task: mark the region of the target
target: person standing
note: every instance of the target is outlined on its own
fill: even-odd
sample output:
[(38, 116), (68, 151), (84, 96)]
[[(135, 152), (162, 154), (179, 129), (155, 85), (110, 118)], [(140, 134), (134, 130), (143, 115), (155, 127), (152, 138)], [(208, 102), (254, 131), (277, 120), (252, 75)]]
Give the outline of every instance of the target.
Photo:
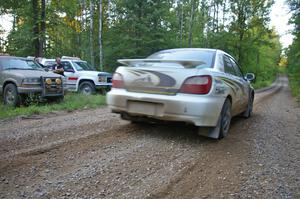
[(61, 58), (59, 57), (56, 58), (56, 63), (53, 67), (53, 72), (64, 76), (64, 68), (61, 62)]

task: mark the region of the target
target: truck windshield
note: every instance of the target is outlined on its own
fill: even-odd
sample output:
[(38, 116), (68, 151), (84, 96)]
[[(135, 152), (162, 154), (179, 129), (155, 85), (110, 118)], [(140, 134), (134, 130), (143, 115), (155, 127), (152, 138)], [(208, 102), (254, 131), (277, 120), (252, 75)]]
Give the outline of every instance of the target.
[(0, 63), (1, 67), (5, 70), (14, 70), (12, 69), (19, 70), (40, 70), (41, 68), (33, 61), (20, 58), (6, 58), (4, 59), (0, 59)]
[(80, 61), (75, 61), (73, 62), (75, 67), (77, 71), (94, 71), (95, 69), (90, 65), (86, 62)]

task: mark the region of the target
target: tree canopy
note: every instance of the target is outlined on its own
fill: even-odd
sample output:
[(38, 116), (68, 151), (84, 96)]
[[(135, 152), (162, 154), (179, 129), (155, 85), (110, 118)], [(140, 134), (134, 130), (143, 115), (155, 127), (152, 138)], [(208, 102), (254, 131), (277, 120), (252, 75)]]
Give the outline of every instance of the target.
[(65, 55), (81, 57), (98, 67), (100, 62), (100, 50), (103, 54), (104, 70), (113, 71), (118, 65), (116, 60), (120, 58), (138, 58), (147, 56), (161, 49), (186, 47), (219, 48), (235, 56), (244, 71), (251, 71), (257, 73), (259, 78), (266, 78), (271, 74), (276, 74), (276, 66), (280, 59), (281, 49), (279, 38), (274, 28), (269, 28), (269, 14), (273, 1), (266, 0), (146, 0), (36, 0), (1, 0), (0, 9), (0, 14), (10, 14), (13, 18), (13, 28), (9, 34), (6, 42), (1, 44), (3, 50), (12, 55), (21, 56), (36, 56), (53, 57)]

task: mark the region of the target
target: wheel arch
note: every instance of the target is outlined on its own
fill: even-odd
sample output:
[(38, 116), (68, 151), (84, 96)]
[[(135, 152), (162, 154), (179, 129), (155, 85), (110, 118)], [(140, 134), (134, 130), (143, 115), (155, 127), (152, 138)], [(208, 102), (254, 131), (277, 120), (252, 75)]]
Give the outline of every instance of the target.
[(83, 78), (85, 79), (80, 79), (78, 83), (78, 85), (79, 87), (81, 83), (84, 82), (90, 82), (94, 85), (95, 85), (94, 81), (90, 79), (87, 79)]
[(3, 85), (2, 90), (1, 92), (4, 93), (5, 86), (6, 87), (8, 84), (12, 84), (16, 86), (17, 88), (17, 86), (16, 82), (15, 82), (11, 80), (6, 80), (8, 81), (5, 81)]
[(80, 78), (78, 82), (77, 80), (76, 91), (77, 92), (78, 92), (80, 87), (81, 83), (85, 82), (89, 82), (93, 84), (95, 87), (95, 84), (93, 80), (91, 79), (85, 78), (81, 78), (81, 80)]

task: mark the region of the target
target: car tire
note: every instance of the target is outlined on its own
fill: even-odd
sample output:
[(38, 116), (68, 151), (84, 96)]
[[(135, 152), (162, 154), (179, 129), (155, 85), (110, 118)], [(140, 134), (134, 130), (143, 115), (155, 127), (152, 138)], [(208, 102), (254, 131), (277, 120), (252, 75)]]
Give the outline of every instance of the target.
[(250, 95), (248, 102), (246, 111), (245, 111), (241, 114), (244, 118), (248, 118), (251, 117), (253, 110), (254, 96), (252, 95)]
[(88, 81), (83, 81), (85, 82), (80, 83), (79, 88), (79, 92), (86, 95), (90, 95), (95, 93), (95, 88), (94, 84)]
[(13, 106), (15, 107), (20, 105), (22, 100), (21, 101), (21, 97), (18, 92), (17, 87), (13, 84), (9, 83), (11, 84), (7, 84), (4, 89), (3, 96), (3, 101), (5, 105)]
[(228, 134), (230, 128), (231, 118), (232, 118), (231, 113), (231, 103), (229, 99), (226, 99), (222, 108), (220, 116), (218, 123), (219, 127), (220, 127), (219, 138), (220, 139), (225, 138)]

